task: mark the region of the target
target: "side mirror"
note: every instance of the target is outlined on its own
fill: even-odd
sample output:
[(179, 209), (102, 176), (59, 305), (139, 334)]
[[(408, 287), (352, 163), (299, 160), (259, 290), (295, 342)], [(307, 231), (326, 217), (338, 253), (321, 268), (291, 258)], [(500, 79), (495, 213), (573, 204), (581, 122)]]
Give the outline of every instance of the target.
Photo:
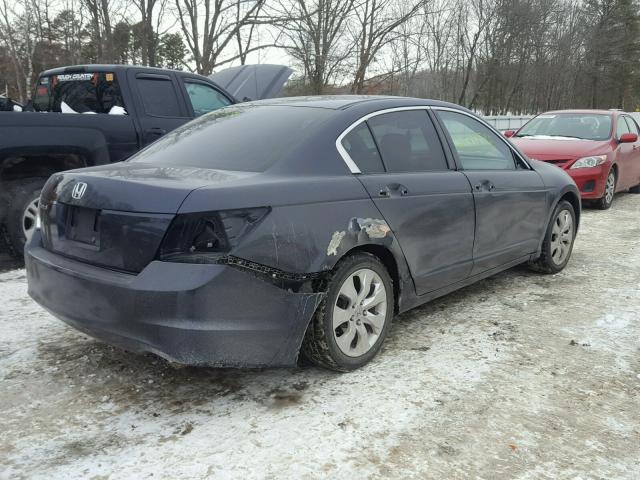
[(502, 133), (506, 138), (510, 138), (514, 136), (516, 132), (517, 131), (512, 130), (508, 130)]
[(634, 133), (625, 133), (619, 138), (619, 143), (634, 143), (638, 141), (638, 135)]

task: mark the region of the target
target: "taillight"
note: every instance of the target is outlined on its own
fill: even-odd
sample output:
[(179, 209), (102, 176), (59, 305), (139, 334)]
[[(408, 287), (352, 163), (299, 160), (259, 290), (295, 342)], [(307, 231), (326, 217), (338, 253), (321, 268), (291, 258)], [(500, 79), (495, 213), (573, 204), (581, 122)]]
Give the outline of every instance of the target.
[(241, 239), (257, 226), (268, 213), (270, 209), (266, 207), (257, 208), (200, 213), (178, 214), (172, 222), (161, 245), (158, 256), (159, 260), (190, 263), (215, 263), (237, 245)]

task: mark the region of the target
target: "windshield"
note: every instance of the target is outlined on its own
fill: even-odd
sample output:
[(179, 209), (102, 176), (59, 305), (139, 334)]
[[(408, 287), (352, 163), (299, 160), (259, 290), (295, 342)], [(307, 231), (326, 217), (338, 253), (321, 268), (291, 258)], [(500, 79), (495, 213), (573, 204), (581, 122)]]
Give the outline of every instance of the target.
[(35, 111), (49, 112), (78, 113), (126, 114), (125, 106), (117, 79), (114, 73), (104, 72), (97, 73), (79, 73), (44, 76), (39, 78), (33, 103)]
[(557, 137), (600, 141), (609, 139), (611, 134), (612, 124), (611, 116), (606, 114), (579, 114), (564, 113), (560, 114), (546, 114), (540, 115), (529, 122), (514, 136), (519, 137)]
[(332, 110), (302, 107), (242, 105), (224, 108), (199, 117), (170, 133), (132, 157), (130, 161), (169, 166), (183, 166), (236, 171), (263, 172), (289, 154), (317, 130), (317, 126), (333, 114)]

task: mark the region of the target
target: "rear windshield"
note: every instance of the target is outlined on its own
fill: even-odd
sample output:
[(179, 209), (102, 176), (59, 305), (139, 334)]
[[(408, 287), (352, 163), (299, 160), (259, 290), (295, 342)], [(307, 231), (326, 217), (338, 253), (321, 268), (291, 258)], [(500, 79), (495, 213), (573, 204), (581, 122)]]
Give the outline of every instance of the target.
[(184, 166), (225, 170), (255, 172), (264, 172), (282, 158), (288, 155), (303, 142), (332, 114), (332, 110), (302, 107), (241, 105), (224, 108), (200, 117), (175, 130), (132, 157), (129, 161), (172, 166)]
[(612, 126), (612, 120), (610, 115), (602, 114), (576, 114), (564, 113), (562, 114), (546, 114), (540, 115), (529, 122), (517, 133), (516, 137), (558, 137), (591, 140), (606, 140), (610, 138)]
[(33, 102), (34, 110), (48, 112), (115, 114), (125, 114), (126, 110), (119, 85), (115, 74), (108, 72), (84, 72), (39, 77)]

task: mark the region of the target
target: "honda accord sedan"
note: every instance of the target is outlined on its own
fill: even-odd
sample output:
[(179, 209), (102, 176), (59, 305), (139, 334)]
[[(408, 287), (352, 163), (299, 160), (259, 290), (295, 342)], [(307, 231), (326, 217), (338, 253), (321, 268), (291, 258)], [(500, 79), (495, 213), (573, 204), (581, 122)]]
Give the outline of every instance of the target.
[(582, 199), (589, 201), (600, 209), (610, 209), (616, 192), (629, 190), (634, 193), (640, 193), (640, 130), (634, 119), (627, 113), (614, 110), (564, 110), (541, 114), (530, 121), (517, 132), (504, 132), (524, 153), (530, 157), (553, 164), (565, 170), (575, 181), (581, 193)]
[(345, 96), (271, 100), (228, 107), (203, 116), (174, 131), (125, 162), (59, 173), (48, 180), (39, 203), (40, 226), (25, 249), (30, 296), (60, 319), (94, 337), (135, 352), (150, 352), (182, 364), (243, 367), (294, 366), (301, 354), (321, 366), (344, 372), (360, 367), (376, 356), (388, 332), (394, 315), (523, 262), (544, 273), (560, 272), (569, 261), (581, 213), (580, 193), (567, 173), (547, 163), (528, 160), (505, 138), (467, 110), (448, 103), (410, 98)]

